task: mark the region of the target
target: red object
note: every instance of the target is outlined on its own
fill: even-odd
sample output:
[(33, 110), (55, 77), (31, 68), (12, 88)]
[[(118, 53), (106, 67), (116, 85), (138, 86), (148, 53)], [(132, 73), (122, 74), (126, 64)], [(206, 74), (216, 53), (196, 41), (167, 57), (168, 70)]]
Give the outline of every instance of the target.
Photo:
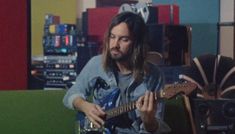
[(157, 24), (179, 24), (179, 6), (174, 4), (170, 4), (172, 5), (156, 5), (157, 13)]
[(102, 7), (98, 8), (91, 8), (87, 9), (88, 25), (88, 36), (89, 40), (95, 41), (99, 43), (100, 44), (102, 43), (104, 35), (113, 17), (118, 13), (119, 7), (107, 7), (103, 8)]
[(17, 0), (2, 0), (0, 6), (0, 40), (1, 44), (0, 45), (0, 90), (26, 89), (28, 84), (28, 68), (29, 55), (28, 33), (29, 35), (28, 28), (29, 24), (28, 23), (28, 0), (21, 0), (20, 2)]
[(60, 16), (53, 16), (52, 19), (52, 24), (60, 24)]
[(69, 35), (66, 35), (65, 38), (65, 45), (68, 46), (69, 44)]

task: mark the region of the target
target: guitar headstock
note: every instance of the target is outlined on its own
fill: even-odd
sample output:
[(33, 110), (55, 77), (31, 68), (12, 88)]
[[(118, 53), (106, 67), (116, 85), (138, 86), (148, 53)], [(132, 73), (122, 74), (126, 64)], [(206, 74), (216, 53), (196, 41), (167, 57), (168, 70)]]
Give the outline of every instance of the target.
[(162, 98), (169, 99), (175, 97), (176, 95), (183, 94), (187, 95), (191, 93), (192, 91), (196, 89), (197, 85), (193, 83), (189, 82), (184, 82), (186, 83), (171, 84), (166, 86), (162, 92), (161, 90), (160, 97)]

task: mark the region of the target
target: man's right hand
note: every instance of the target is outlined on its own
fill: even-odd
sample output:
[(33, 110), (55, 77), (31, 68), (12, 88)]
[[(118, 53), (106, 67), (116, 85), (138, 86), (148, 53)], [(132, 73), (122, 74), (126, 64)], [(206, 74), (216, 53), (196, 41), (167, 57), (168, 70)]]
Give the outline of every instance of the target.
[(74, 102), (74, 106), (80, 110), (80, 111), (84, 112), (86, 116), (95, 126), (95, 127), (100, 128), (101, 128), (103, 124), (104, 126), (104, 120), (103, 120), (105, 116), (105, 113), (100, 106), (92, 103), (90, 103), (80, 98), (76, 98)]

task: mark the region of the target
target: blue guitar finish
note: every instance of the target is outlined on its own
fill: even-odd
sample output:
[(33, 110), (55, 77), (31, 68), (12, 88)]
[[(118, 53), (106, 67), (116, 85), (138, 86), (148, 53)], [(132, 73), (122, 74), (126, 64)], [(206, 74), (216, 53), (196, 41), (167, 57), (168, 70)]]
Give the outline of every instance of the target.
[[(111, 134), (112, 130), (112, 126), (115, 125), (115, 117), (124, 113), (135, 109), (136, 108), (135, 103), (136, 105), (136, 101), (132, 101), (126, 104), (116, 107), (116, 102), (118, 98), (120, 93), (120, 89), (119, 88), (115, 88), (114, 90), (109, 93), (104, 98), (96, 99), (97, 104), (101, 106), (104, 110), (106, 114), (106, 120), (104, 127), (106, 128), (99, 129), (95, 128), (89, 121), (85, 116), (83, 113), (79, 112), (77, 115), (77, 119), (80, 123), (80, 126), (81, 130), (86, 130), (81, 133), (83, 134)], [(165, 89), (160, 92), (156, 92), (158, 97), (158, 99), (169, 99), (177, 95), (178, 94), (183, 93), (187, 95), (191, 93), (195, 88), (196, 90), (197, 85), (193, 83), (184, 83), (182, 84), (173, 84), (172, 86), (168, 86), (164, 88)], [(89, 124), (86, 123), (89, 122)]]
[[(120, 93), (120, 89), (119, 88), (115, 88), (112, 92), (109, 93), (106, 97), (99, 99), (96, 100), (101, 108), (105, 111), (116, 107), (116, 102), (118, 98)], [(85, 126), (88, 124), (86, 123), (88, 119), (86, 117), (85, 119), (85, 114), (81, 112), (78, 112), (77, 117), (77, 119), (80, 123), (80, 128), (83, 129), (87, 129), (85, 128), (90, 126)], [(105, 127), (106, 127), (104, 131), (106, 131), (103, 133), (107, 134), (111, 134), (110, 130), (112, 126), (113, 122), (113, 120), (111, 119), (105, 122)]]
[(118, 88), (116, 88), (104, 98), (99, 99), (96, 101), (98, 101), (100, 106), (105, 110), (108, 110), (112, 108), (116, 107), (116, 102), (120, 93), (120, 89)]

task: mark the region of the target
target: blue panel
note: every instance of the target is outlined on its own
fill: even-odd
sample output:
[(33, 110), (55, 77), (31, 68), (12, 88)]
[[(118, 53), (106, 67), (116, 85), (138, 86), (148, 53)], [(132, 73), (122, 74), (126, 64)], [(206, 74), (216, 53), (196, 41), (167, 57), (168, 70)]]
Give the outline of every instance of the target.
[(153, 0), (153, 4), (175, 4), (179, 5), (180, 9), (180, 22), (183, 23), (211, 23), (218, 22), (219, 18), (219, 0)]
[(216, 54), (217, 52), (217, 43), (218, 45), (217, 36), (218, 38), (217, 31), (217, 26), (216, 24), (208, 23), (196, 23), (191, 25), (193, 29), (192, 36), (192, 57), (198, 56), (207, 53)]
[(153, 0), (153, 4), (175, 4), (179, 5), (180, 9), (180, 23), (183, 24), (187, 24), (192, 26), (192, 56), (193, 57), (206, 53), (210, 53), (215, 54), (217, 53), (218, 37), (217, 33), (218, 33), (217, 23), (219, 22), (219, 8), (220, 4), (219, 0)]

